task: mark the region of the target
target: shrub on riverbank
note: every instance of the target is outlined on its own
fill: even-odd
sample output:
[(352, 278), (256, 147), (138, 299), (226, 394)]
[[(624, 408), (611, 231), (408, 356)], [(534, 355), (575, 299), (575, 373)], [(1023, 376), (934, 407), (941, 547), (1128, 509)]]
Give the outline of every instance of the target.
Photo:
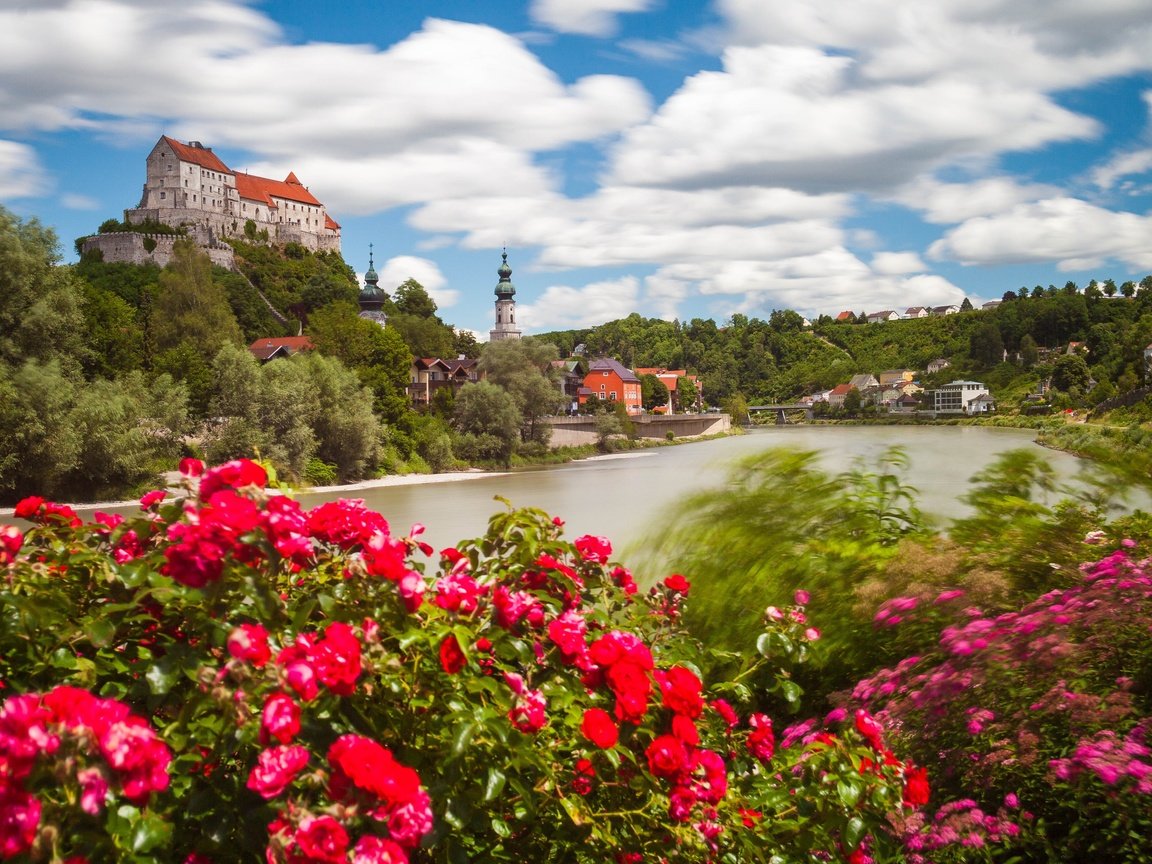
[(821, 635), (803, 623), (804, 609), (789, 605), (764, 620), (745, 679), (702, 681), (703, 652), (680, 625), (691, 584), (675, 574), (642, 595), (603, 537), (562, 540), (562, 523), (534, 510), (495, 515), (485, 538), (436, 553), (420, 542), (420, 525), (403, 537), (358, 502), (330, 502), (305, 512), (288, 497), (267, 494), (264, 468), (241, 460), (204, 473), (195, 461), (184, 465), (190, 497), (165, 503), (162, 492), (145, 495), (137, 518), (98, 517), (84, 526), (69, 508), (34, 498), (21, 502), (16, 516), (37, 523), (27, 533), (0, 527), (0, 676), (6, 696), (0, 716), (0, 856), (11, 860), (355, 862), (454, 861), (767, 860), (773, 857), (862, 860), (886, 854), (893, 821), (901, 822), (927, 799), (926, 777), (887, 749), (881, 727), (865, 714), (782, 730), (778, 741), (770, 717), (748, 708), (756, 668), (774, 669), (781, 681)]

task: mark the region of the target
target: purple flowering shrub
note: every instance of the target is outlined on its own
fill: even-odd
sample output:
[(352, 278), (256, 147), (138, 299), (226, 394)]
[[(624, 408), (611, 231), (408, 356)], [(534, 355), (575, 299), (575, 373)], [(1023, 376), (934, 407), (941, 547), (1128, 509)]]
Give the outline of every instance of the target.
[(857, 683), (848, 704), (867, 708), (890, 727), (915, 761), (932, 767), (935, 801), (951, 801), (935, 811), (911, 815), (904, 825), (910, 861), (962, 860), (970, 848), (991, 845), (1051, 861), (1145, 861), (1152, 857), (1152, 559), (1132, 557), (1133, 541), (1125, 541), (1121, 549), (1098, 561), (1082, 564), (1078, 583), (1045, 593), (1017, 610), (988, 617), (953, 591), (932, 600), (907, 597), (890, 599), (878, 610), (874, 624), (880, 629), (921, 626), (924, 619), (949, 617), (935, 646)]

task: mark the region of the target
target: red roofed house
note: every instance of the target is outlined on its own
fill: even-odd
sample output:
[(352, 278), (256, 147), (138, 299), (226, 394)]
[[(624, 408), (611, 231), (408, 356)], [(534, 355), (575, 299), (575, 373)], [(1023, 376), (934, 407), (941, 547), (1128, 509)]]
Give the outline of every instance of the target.
[(594, 399), (612, 402), (623, 402), (629, 415), (642, 414), (641, 389), (640, 380), (635, 373), (625, 367), (616, 360), (608, 358), (599, 358), (589, 363), (589, 370), (579, 391), (579, 403), (583, 405)]
[[(657, 367), (636, 368), (635, 374), (640, 377), (647, 375), (653, 375), (665, 385), (669, 392), (669, 405), (656, 407), (653, 413), (681, 413), (686, 410), (695, 409), (699, 403), (702, 385), (697, 376), (688, 375), (685, 370), (669, 370)], [(686, 406), (680, 406), (678, 385), (680, 378), (686, 378), (693, 383), (697, 395), (692, 405)]]
[(283, 181), (232, 171), (212, 150), (195, 141), (186, 144), (162, 135), (146, 159), (146, 180), (139, 207), (124, 212), (128, 222), (156, 221), (176, 227), (183, 224), (205, 227), (218, 237), (245, 237), (247, 223), (252, 222), (257, 232), (267, 231), (269, 239), (280, 243), (295, 242), (314, 251), (338, 251), (340, 247), (340, 226), (330, 217), (322, 203), (291, 172)]
[(301, 351), (313, 350), (314, 346), (308, 336), (288, 336), (286, 337), (269, 337), (257, 339), (249, 345), (249, 350), (260, 362), (266, 362), (281, 357), (289, 357)]
[(827, 399), (828, 404), (835, 407), (843, 407), (847, 395), (854, 387), (850, 384), (840, 384), (828, 392)]
[(840, 322), (853, 322), (855, 319), (855, 314), (849, 310), (844, 310), (836, 316), (835, 321)]

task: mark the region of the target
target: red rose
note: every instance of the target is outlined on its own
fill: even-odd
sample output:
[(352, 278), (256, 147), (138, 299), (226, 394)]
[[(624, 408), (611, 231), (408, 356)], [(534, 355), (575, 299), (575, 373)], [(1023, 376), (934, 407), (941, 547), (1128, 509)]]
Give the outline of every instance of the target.
[(680, 574), (674, 574), (665, 578), (663, 584), (670, 590), (679, 593), (686, 594), (690, 591), (691, 583)]
[(655, 776), (665, 778), (672, 778), (682, 773), (686, 766), (688, 760), (687, 751), (683, 743), (672, 735), (662, 735), (655, 738), (646, 751), (650, 771)]
[(905, 782), (903, 794), (904, 805), (914, 808), (925, 805), (929, 802), (930, 792), (927, 770), (923, 768), (911, 768), (905, 772)]
[(337, 739), (327, 752), (331, 770), (332, 797), (343, 798), (349, 791), (350, 785), (369, 793), (391, 804), (399, 804), (412, 800), (420, 791), (420, 778), (416, 771), (396, 761), (390, 751), (372, 739), (348, 733)]
[(233, 629), (227, 640), (227, 647), (230, 654), (237, 659), (252, 663), (255, 667), (261, 667), (267, 663), (271, 656), (267, 630), (262, 625), (256, 624), (244, 623)]
[(585, 535), (573, 541), (584, 560), (602, 564), (607, 563), (612, 552), (612, 546), (607, 538), (589, 535)]
[(343, 826), (332, 816), (308, 817), (304, 818), (299, 825), (294, 839), (301, 852), (311, 860), (323, 862), (345, 862), (349, 838)]
[(408, 856), (402, 847), (390, 840), (366, 834), (360, 837), (352, 852), (352, 864), (408, 864)]
[(467, 663), (466, 658), (455, 635), (450, 634), (441, 641), (439, 653), (441, 666), (446, 673), (452, 675), (461, 671)]
[(209, 501), (216, 492), (226, 488), (239, 489), (249, 486), (266, 487), (268, 478), (265, 469), (251, 460), (239, 459), (228, 462), (204, 472), (200, 485), (200, 497), (202, 501)]
[(300, 731), (300, 708), (292, 698), (285, 693), (277, 692), (268, 697), (263, 707), (261, 722), (261, 739), (265, 742), (270, 738), (274, 738), (282, 744), (289, 744)]
[(882, 727), (865, 709), (857, 709), (854, 719), (856, 728), (874, 750), (880, 751), (884, 749), (882, 737)]
[(674, 666), (667, 670), (655, 672), (656, 677), (661, 689), (664, 705), (676, 713), (681, 714), (693, 719), (699, 717), (703, 710), (704, 702), (701, 695), (702, 685), (701, 681), (691, 670), (681, 666)]
[(256, 792), (266, 799), (277, 797), (296, 777), (306, 764), (309, 758), (309, 753), (305, 748), (298, 746), (277, 746), (262, 751), (247, 780), (247, 787)]
[(759, 761), (766, 764), (773, 758), (775, 747), (775, 738), (771, 720), (767, 715), (756, 713), (750, 716), (749, 723), (751, 730), (748, 736), (746, 744), (748, 751)]
[(582, 720), (581, 729), (582, 735), (600, 749), (607, 749), (614, 747), (618, 740), (618, 729), (609, 714), (601, 708), (590, 708), (585, 711)]
[(648, 707), (648, 699), (651, 689), (651, 680), (647, 672), (640, 666), (626, 661), (620, 661), (610, 667), (607, 674), (607, 682), (617, 699), (615, 711), (618, 720), (635, 724), (640, 722)]
[(205, 467), (204, 462), (198, 459), (192, 458), (183, 458), (179, 464), (179, 471), (183, 476), (193, 478), (201, 476)]
[(351, 695), (354, 691), (356, 681), (362, 671), (361, 646), (350, 626), (342, 622), (333, 622), (326, 628), (323, 640), (316, 645), (312, 655), (316, 674), (320, 681), (337, 695)]

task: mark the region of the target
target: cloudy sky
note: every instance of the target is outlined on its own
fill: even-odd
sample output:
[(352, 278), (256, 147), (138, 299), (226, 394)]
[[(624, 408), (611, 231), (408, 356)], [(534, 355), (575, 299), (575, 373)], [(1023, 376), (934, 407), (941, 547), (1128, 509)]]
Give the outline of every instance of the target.
[(640, 0), (340, 0), (0, 0), (0, 203), (57, 228), (66, 261), (73, 259), (72, 241), (139, 201), (145, 156), (160, 134), (205, 142), (232, 168), (279, 178), (293, 170), (343, 226), (343, 256), (362, 272), (372, 242), (385, 288), (414, 276), (431, 291), (447, 321), (487, 334), (501, 247), (509, 248), (522, 324), (528, 332), (592, 325), (623, 316), (727, 318), (737, 312), (764, 317), (779, 307), (815, 314), (987, 300), (1024, 285), (1140, 278), (1152, 271), (1152, 7), (1149, 0)]

